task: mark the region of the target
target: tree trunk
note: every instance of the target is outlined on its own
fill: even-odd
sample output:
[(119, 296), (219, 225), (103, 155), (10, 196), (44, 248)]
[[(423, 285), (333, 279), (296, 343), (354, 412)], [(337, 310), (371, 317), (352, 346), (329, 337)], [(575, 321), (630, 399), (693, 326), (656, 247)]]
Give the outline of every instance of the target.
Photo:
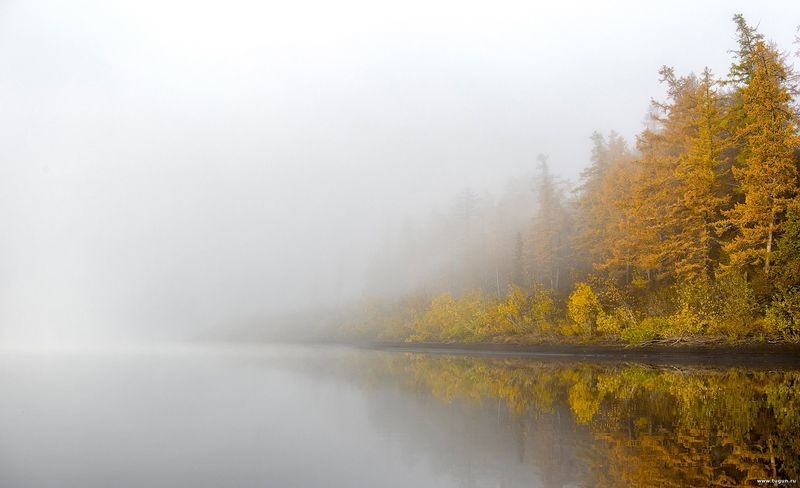
[(767, 243), (766, 247), (765, 266), (765, 275), (769, 276), (770, 264), (770, 259), (772, 250), (774, 230), (775, 226), (775, 205), (773, 204), (771, 211)]

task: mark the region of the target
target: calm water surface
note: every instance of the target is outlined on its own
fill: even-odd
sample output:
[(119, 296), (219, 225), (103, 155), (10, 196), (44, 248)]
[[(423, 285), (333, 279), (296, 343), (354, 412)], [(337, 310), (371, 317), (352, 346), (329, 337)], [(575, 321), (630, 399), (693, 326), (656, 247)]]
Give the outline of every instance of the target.
[(733, 368), (656, 367), (640, 364), (599, 364), (526, 359), (488, 358), (322, 348), (269, 347), (238, 349), (167, 349), (88, 354), (0, 354), (0, 487), (381, 487), (726, 486), (756, 484), (758, 479), (798, 479), (800, 473), (800, 371)]

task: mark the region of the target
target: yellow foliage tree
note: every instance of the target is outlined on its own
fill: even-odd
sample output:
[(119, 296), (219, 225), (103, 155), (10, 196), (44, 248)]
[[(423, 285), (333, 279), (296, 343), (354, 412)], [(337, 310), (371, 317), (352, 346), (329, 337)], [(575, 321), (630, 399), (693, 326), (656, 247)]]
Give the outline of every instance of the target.
[(603, 313), (602, 307), (596, 294), (588, 284), (580, 282), (577, 283), (573, 292), (569, 297), (567, 304), (567, 314), (571, 321), (576, 325), (578, 333), (582, 335), (589, 335), (593, 333), (595, 329), (598, 317)]
[(734, 230), (736, 235), (726, 246), (732, 266), (742, 268), (763, 267), (764, 274), (768, 277), (776, 238), (781, 231), (787, 207), (798, 192), (796, 149), (800, 144), (797, 134), (797, 116), (792, 107), (788, 85), (789, 69), (775, 48), (759, 39), (741, 63), (747, 66), (749, 75), (740, 90), (743, 118), (736, 130), (736, 135), (741, 142), (740, 165), (733, 169), (743, 197), (726, 215), (725, 227)]

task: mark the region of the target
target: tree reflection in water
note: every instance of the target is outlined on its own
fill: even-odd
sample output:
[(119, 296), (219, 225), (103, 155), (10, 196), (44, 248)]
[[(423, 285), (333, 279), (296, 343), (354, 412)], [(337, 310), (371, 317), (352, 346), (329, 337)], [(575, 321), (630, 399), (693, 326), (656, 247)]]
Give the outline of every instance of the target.
[(405, 393), (441, 404), (478, 406), (483, 415), (495, 415), (503, 428), (511, 431), (520, 461), (531, 460), (545, 485), (560, 486), (569, 482), (593, 486), (730, 486), (755, 483), (759, 479), (800, 479), (800, 371), (765, 371), (736, 368), (653, 367), (637, 364), (610, 365), (537, 361), (522, 359), (493, 359), (465, 356), (444, 356), (410, 353), (390, 353), (362, 356), (358, 369), (371, 384), (397, 383)]

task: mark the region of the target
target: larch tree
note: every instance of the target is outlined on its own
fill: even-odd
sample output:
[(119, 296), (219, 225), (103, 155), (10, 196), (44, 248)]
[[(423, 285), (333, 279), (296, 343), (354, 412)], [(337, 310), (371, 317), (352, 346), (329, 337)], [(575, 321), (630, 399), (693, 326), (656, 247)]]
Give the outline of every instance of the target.
[(739, 92), (742, 116), (735, 128), (734, 134), (740, 145), (739, 161), (733, 171), (740, 188), (743, 200), (727, 213), (727, 226), (735, 230), (736, 235), (726, 246), (732, 266), (743, 269), (762, 267), (765, 277), (769, 276), (775, 240), (780, 233), (788, 204), (798, 192), (796, 149), (800, 144), (797, 132), (797, 115), (792, 106), (789, 86), (790, 70), (776, 48), (759, 39), (735, 66), (739, 70), (747, 73)]
[(672, 68), (664, 67), (660, 70), (661, 81), (667, 85), (668, 99), (664, 102), (653, 102), (650, 126), (638, 136), (637, 146), (641, 154), (635, 171), (633, 197), (625, 209), (634, 224), (629, 244), (636, 257), (637, 268), (651, 284), (676, 280), (712, 279), (720, 256), (720, 242), (717, 226), (729, 201), (724, 183), (728, 157), (728, 139), (724, 122), (724, 100), (710, 70), (706, 69), (701, 78), (692, 75), (677, 77)]
[(624, 245), (628, 231), (628, 224), (623, 209), (630, 196), (629, 174), (632, 166), (633, 156), (622, 137), (612, 131), (607, 137), (595, 132), (591, 137), (593, 144), (590, 166), (581, 175), (582, 183), (577, 189), (577, 248), (582, 260), (595, 271), (599, 271), (625, 282), (628, 278), (633, 257), (627, 251), (628, 247)]
[(666, 84), (668, 97), (665, 102), (652, 102), (651, 125), (637, 137), (637, 147), (640, 153), (632, 180), (633, 196), (625, 209), (632, 223), (630, 243), (634, 252), (636, 269), (643, 274), (652, 285), (674, 277), (679, 256), (681, 252), (684, 221), (680, 209), (684, 190), (679, 170), (687, 152), (687, 135), (693, 131), (695, 121), (693, 116), (695, 101), (693, 96), (699, 85), (695, 76), (676, 77), (672, 68), (664, 66), (660, 71), (661, 81)]
[(684, 144), (686, 149), (679, 159), (676, 170), (679, 188), (678, 195), (679, 199), (675, 204), (673, 214), (680, 222), (672, 239), (674, 243), (676, 277), (686, 279), (713, 279), (720, 256), (720, 240), (717, 227), (722, 218), (722, 213), (728, 206), (730, 199), (724, 184), (724, 175), (728, 166), (726, 154), (730, 145), (724, 125), (724, 101), (718, 90), (718, 84), (707, 67), (695, 87), (689, 115), (690, 122), (684, 129)]
[(733, 20), (736, 26), (738, 49), (734, 51), (735, 59), (730, 69), (729, 78), (728, 82), (741, 85), (747, 83), (752, 75), (754, 66), (752, 62), (754, 52), (758, 43), (763, 42), (764, 38), (762, 34), (758, 32), (757, 28), (749, 25), (742, 14), (735, 14)]
[(774, 262), (775, 268), (774, 277), (777, 289), (781, 291), (786, 291), (795, 288), (800, 288), (800, 198), (797, 198), (789, 208), (787, 212), (787, 219), (784, 225), (784, 233), (778, 241), (778, 248), (776, 253)]
[(555, 179), (549, 170), (546, 156), (540, 154), (537, 158), (539, 162), (536, 188), (538, 204), (537, 212), (533, 220), (530, 232), (529, 266), (532, 285), (541, 284), (553, 290), (560, 288), (564, 264), (566, 260), (568, 216), (562, 200), (562, 194)]

